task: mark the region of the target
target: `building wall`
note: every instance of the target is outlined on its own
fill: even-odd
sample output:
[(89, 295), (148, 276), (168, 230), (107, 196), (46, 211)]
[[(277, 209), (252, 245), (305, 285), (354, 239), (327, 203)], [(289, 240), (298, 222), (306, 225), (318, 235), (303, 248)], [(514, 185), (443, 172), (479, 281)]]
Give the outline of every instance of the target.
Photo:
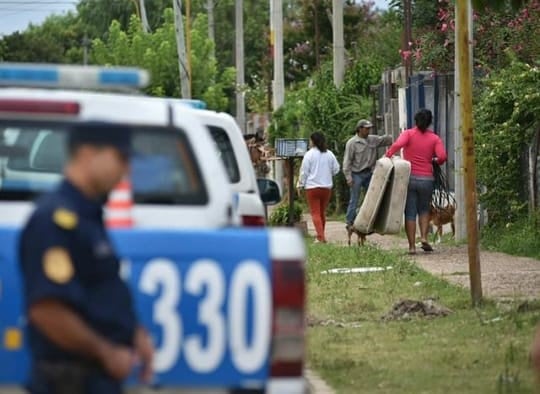
[(383, 73), (380, 86), (378, 90), (379, 94), (377, 107), (378, 111), (377, 117), (383, 120), (383, 129), (385, 133), (391, 135), (396, 139), (401, 131), (414, 125), (414, 114), (421, 108), (428, 108), (433, 112), (434, 118), (432, 128), (441, 137), (449, 156), (448, 161), (443, 167), (449, 181), (450, 189), (454, 191), (455, 159), (455, 154), (454, 83), (454, 74), (434, 75), (427, 72), (418, 73), (411, 76), (407, 82), (405, 78), (404, 69), (401, 67), (394, 70), (390, 70)]

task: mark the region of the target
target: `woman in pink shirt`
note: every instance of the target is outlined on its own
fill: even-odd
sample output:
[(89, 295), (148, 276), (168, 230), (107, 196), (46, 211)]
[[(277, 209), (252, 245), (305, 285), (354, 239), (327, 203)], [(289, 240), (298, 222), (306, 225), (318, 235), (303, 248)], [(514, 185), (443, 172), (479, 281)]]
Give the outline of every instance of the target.
[(447, 154), (441, 140), (429, 127), (432, 121), (432, 112), (427, 109), (420, 109), (415, 115), (415, 127), (404, 131), (387, 151), (386, 156), (391, 157), (403, 147), (403, 158), (411, 163), (411, 174), (408, 188), (405, 211), (405, 227), (409, 245), (409, 254), (415, 254), (416, 219), (417, 215), (419, 220), (421, 248), (428, 253), (434, 250), (426, 239), (429, 225), (429, 217), (431, 197), (433, 190), (434, 179), (432, 163), (443, 164), (447, 158)]

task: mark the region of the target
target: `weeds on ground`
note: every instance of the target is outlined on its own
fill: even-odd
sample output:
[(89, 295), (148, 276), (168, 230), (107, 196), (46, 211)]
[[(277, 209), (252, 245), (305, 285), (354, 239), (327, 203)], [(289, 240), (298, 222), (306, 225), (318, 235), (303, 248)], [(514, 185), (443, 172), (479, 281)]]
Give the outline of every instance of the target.
[(482, 231), (482, 239), (481, 237), (482, 246), (487, 249), (506, 253), (514, 255), (530, 257), (540, 259), (540, 213), (531, 217), (522, 218), (514, 223), (490, 227), (485, 227)]
[[(432, 276), (416, 266), (399, 253), (381, 251), (371, 246), (359, 247), (341, 247), (330, 244), (310, 244), (307, 270), (308, 290), (308, 364), (340, 393), (524, 393), (533, 391), (533, 375), (528, 363), (528, 351), (535, 326), (540, 320), (540, 310), (535, 307), (518, 309), (518, 303), (506, 303), (502, 305), (487, 301), (481, 308), (471, 308), (468, 291)], [(404, 320), (388, 321), (381, 319), (395, 303), (404, 299), (423, 300), (430, 299), (452, 310), (449, 316), (429, 319), (411, 316)], [(349, 268), (353, 267), (392, 267), (383, 271), (360, 274), (332, 274), (324, 272), (334, 268)]]

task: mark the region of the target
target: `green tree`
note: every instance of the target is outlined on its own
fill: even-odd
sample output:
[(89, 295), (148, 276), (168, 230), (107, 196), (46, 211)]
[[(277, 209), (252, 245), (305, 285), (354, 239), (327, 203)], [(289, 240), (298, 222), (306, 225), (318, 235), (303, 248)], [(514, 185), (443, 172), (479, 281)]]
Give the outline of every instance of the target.
[(350, 56), (354, 61), (375, 62), (380, 66), (389, 67), (394, 67), (400, 64), (401, 60), (399, 50), (401, 46), (402, 36), (402, 23), (397, 13), (393, 11), (387, 11), (374, 17), (373, 23), (360, 33), (356, 42), (351, 43)]
[(6, 36), (1, 40), (3, 49), (1, 56), (2, 60), (7, 61), (30, 62), (73, 63), (82, 63), (83, 53), (82, 45), (83, 33), (80, 24), (76, 15), (72, 13), (68, 13), (67, 15), (61, 16), (54, 15), (49, 17), (40, 25), (30, 25), (24, 32), (16, 32)]
[(538, 65), (530, 65), (514, 59), (509, 66), (493, 74), (485, 80), (485, 86), (475, 109), (476, 136), (475, 140), (477, 153), (478, 181), (487, 190), (479, 197), (488, 210), (490, 224), (507, 224), (527, 213), (528, 192), (527, 187), (527, 171), (523, 171), (523, 164), (529, 147), (533, 142), (533, 137), (540, 129), (540, 93), (538, 89), (540, 85), (540, 70)]
[[(252, 75), (259, 75), (260, 68), (262, 59), (268, 56), (269, 40), (269, 28), (270, 18), (268, 1), (244, 1), (245, 61), (245, 65), (246, 75), (249, 81)], [(235, 34), (234, 17), (235, 15), (234, 0), (215, 0), (214, 4), (215, 32), (215, 48), (218, 67), (221, 70), (234, 64)], [(191, 23), (195, 23), (195, 19), (198, 15), (207, 13), (207, 0), (191, 0)], [(185, 8), (185, 1), (183, 5)]]
[[(77, 12), (85, 31), (91, 39), (98, 38), (103, 39), (108, 32), (111, 24), (114, 20), (118, 21), (122, 30), (127, 30), (130, 23), (131, 16), (134, 15), (140, 16), (139, 4), (139, 0), (80, 0), (77, 6)], [(167, 7), (171, 7), (172, 3), (167, 0), (145, 0), (145, 5), (151, 30), (157, 29), (163, 22), (163, 12)]]
[[(287, 92), (284, 105), (274, 113), (269, 132), (272, 142), (277, 138), (307, 137), (314, 131), (321, 131), (326, 135), (330, 148), (341, 163), (346, 141), (353, 135), (355, 123), (361, 118), (370, 117), (372, 110), (369, 89), (371, 85), (378, 83), (383, 67), (376, 61), (369, 62), (359, 61), (350, 65), (345, 75), (344, 82), (341, 88), (336, 88), (333, 82), (332, 66), (331, 62), (324, 63), (321, 68), (309, 81), (300, 85), (298, 89)], [(348, 189), (344, 177), (340, 175), (336, 180), (335, 193), (332, 207), (338, 212), (342, 212), (345, 206), (348, 195)]]
[[(439, 7), (438, 1), (426, 0), (411, 0), (412, 23), (414, 28), (423, 29), (431, 27), (436, 20)], [(402, 26), (404, 23), (404, 0), (390, 0), (389, 4), (389, 8), (397, 12), (401, 19)]]
[[(164, 24), (153, 32), (147, 34), (142, 31), (138, 18), (133, 15), (127, 31), (122, 30), (119, 21), (113, 21), (109, 29), (106, 40), (95, 39), (93, 43), (92, 62), (97, 64), (138, 66), (150, 70), (152, 81), (147, 93), (160, 96), (180, 97), (180, 89), (176, 45), (175, 38), (174, 17), (172, 9), (166, 9), (164, 15)], [(192, 28), (192, 89), (193, 97), (204, 99), (210, 108), (224, 110), (228, 108), (228, 101), (225, 90), (233, 85), (234, 77), (234, 69), (228, 68), (218, 74), (216, 60), (211, 55), (213, 45), (206, 35), (206, 15), (200, 14), (195, 18)]]
[[(284, 26), (285, 36), (284, 49), (286, 66), (286, 81), (290, 83), (296, 83), (304, 80), (314, 73), (324, 61), (331, 59), (332, 53), (332, 31), (331, 16), (332, 4), (331, 0), (290, 0), (288, 4)], [(344, 27), (345, 45), (351, 57), (351, 52), (367, 44), (366, 36), (375, 29), (380, 16), (376, 14), (371, 3), (346, 3), (344, 10)]]

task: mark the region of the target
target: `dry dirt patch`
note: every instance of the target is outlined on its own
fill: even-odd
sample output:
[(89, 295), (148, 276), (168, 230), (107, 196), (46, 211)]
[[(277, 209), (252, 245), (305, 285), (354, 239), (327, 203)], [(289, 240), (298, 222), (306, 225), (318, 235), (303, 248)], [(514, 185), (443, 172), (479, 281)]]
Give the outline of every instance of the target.
[(410, 300), (404, 300), (397, 302), (387, 314), (381, 318), (386, 321), (399, 320), (408, 320), (414, 317), (423, 317), (428, 318), (443, 317), (448, 315), (453, 312), (444, 306), (440, 305), (433, 300), (429, 299), (424, 301)]

